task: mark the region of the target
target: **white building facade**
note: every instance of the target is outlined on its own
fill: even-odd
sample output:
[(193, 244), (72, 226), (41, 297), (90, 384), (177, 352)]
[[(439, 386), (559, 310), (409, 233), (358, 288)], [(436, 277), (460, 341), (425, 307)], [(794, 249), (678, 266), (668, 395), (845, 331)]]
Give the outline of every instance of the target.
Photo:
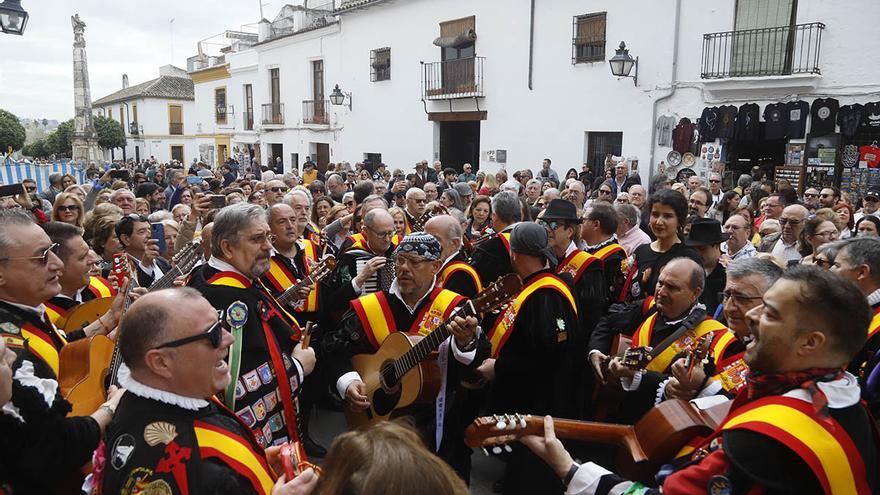
[[(160, 68), (158, 78), (129, 87), (127, 75), (123, 75), (122, 89), (93, 102), (93, 113), (119, 121), (125, 132), (127, 143), (124, 150), (113, 150), (112, 156), (116, 159), (135, 159), (139, 161), (152, 157), (163, 163), (176, 159), (182, 163), (189, 163), (197, 154), (194, 119), (196, 108), (192, 81), (185, 70), (168, 65)], [(105, 159), (111, 159), (111, 151), (107, 149)]]
[[(686, 168), (705, 177), (714, 168), (726, 172), (728, 182), (753, 165), (783, 165), (799, 144), (803, 180), (848, 176), (841, 163), (845, 147), (869, 144), (875, 128), (867, 124), (874, 107), (863, 107), (864, 122), (855, 133), (841, 133), (832, 123), (831, 132), (813, 132), (812, 118), (806, 118), (803, 133), (784, 131), (782, 139), (767, 129), (763, 112), (803, 100), (812, 111), (817, 98), (836, 98), (839, 108), (880, 100), (880, 69), (864, 54), (873, 53), (880, 42), (865, 36), (880, 4), (872, 0), (855, 0), (844, 5), (819, 0), (632, 0), (627, 2), (533, 1), (530, 0), (472, 2), (468, 0), (338, 0), (332, 15), (309, 17), (289, 6), (271, 23), (263, 21), (258, 41), (252, 48), (256, 69), (246, 72), (253, 79), (254, 108), (261, 123), (255, 128), (263, 164), (280, 156), (286, 168), (300, 164), (309, 156), (322, 165), (327, 162), (384, 161), (390, 168), (410, 169), (417, 160), (440, 160), (458, 170), (467, 161), (486, 171), (537, 169), (546, 157), (560, 175), (587, 164), (601, 173), (608, 154), (630, 158), (645, 182), (672, 158), (672, 173)], [(677, 125), (683, 117), (696, 125), (705, 108), (758, 104), (756, 138), (723, 137), (679, 145), (678, 159), (666, 139), (669, 129), (657, 132), (658, 118)], [(609, 61), (624, 40), (631, 56), (638, 57), (633, 79), (610, 74)], [(816, 155), (818, 148), (837, 146), (836, 167)], [(337, 84), (346, 95), (343, 106), (327, 100)], [(704, 125), (719, 115), (711, 110)], [(291, 26), (294, 19), (314, 22)], [(242, 67), (254, 67), (252, 55)], [(237, 71), (231, 58), (229, 73)]]

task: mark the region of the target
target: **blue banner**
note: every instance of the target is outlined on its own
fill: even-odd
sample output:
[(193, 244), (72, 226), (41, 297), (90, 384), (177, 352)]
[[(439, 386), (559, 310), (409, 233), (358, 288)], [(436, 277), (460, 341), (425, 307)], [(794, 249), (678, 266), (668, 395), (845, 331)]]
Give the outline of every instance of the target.
[(19, 183), (26, 179), (31, 179), (35, 181), (39, 192), (42, 192), (49, 187), (49, 175), (54, 173), (69, 174), (76, 178), (77, 184), (83, 184), (85, 181), (85, 170), (81, 168), (76, 167), (75, 163), (66, 161), (47, 164), (42, 164), (28, 163), (7, 157), (0, 168), (0, 184), (6, 185)]

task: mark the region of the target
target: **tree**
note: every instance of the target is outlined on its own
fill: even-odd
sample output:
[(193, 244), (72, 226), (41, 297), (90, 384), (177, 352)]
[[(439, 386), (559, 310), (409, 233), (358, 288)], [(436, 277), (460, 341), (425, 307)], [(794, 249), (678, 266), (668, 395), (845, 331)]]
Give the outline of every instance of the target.
[(17, 116), (7, 111), (0, 109), (0, 152), (5, 153), (10, 146), (14, 150), (20, 150), (24, 144), (26, 133)]
[(46, 139), (46, 143), (45, 150), (46, 154), (53, 154), (67, 156), (71, 156), (72, 151), (72, 147), (71, 143), (74, 130), (74, 121), (72, 119), (60, 124)]
[(124, 148), (126, 144), (125, 132), (121, 124), (115, 120), (101, 116), (97, 116), (94, 121), (94, 125), (98, 136), (98, 145), (105, 149)]

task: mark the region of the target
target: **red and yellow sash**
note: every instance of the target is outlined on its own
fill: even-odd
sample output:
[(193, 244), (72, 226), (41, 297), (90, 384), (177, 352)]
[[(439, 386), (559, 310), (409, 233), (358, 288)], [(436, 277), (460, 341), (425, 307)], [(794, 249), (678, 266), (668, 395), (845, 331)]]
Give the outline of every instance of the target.
[[(277, 292), (282, 292), (300, 281), (280, 262), (274, 256), (270, 258), (270, 269), (265, 275)], [(316, 261), (316, 248), (315, 244), (307, 240), (301, 240), (303, 246), (304, 266), (305, 274), (308, 275), (311, 269), (310, 264)], [(300, 312), (313, 312), (318, 310), (318, 288), (320, 284), (316, 284), (305, 301), (302, 301), (301, 306), (294, 308)]]
[[(251, 281), (242, 275), (234, 272), (226, 271), (222, 271), (217, 273), (206, 281), (211, 285), (232, 287), (242, 289), (247, 289), (253, 286)], [(266, 296), (270, 298), (274, 304), (295, 326), (293, 329), (297, 335), (300, 331), (298, 323), (294, 316), (287, 312), (264, 287), (260, 285), (261, 290), (265, 291)]]
[(367, 243), (366, 239), (363, 233), (358, 232), (347, 237), (351, 242), (351, 246), (348, 248), (351, 249), (368, 250)]
[[(664, 373), (672, 363), (673, 358), (681, 352), (693, 347), (699, 338), (711, 332), (728, 331), (724, 325), (715, 320), (707, 319), (692, 329), (687, 331), (674, 342), (651, 360), (645, 368), (649, 371)], [(651, 346), (654, 325), (657, 317), (656, 311), (642, 323), (633, 335), (631, 348)]]
[(115, 296), (117, 292), (112, 286), (110, 282), (102, 277), (91, 276), (89, 281), (88, 290), (97, 298), (111, 297)]
[(869, 340), (875, 336), (880, 330), (880, 310), (875, 312), (875, 313), (869, 325), (868, 330), (867, 339)]
[(600, 259), (580, 249), (576, 249), (560, 262), (557, 268), (557, 274), (567, 273), (571, 274), (575, 283), (577, 282), (585, 270), (594, 262)]
[[(391, 332), (399, 331), (396, 325), (386, 294), (381, 291), (363, 296), (351, 302), (353, 308), (358, 316), (368, 338), (377, 350)], [(426, 305), (415, 318), (412, 327), (406, 330), (408, 334), (426, 336), (438, 327), (465, 298), (451, 291), (436, 287), (429, 296), (431, 303)]]
[(574, 313), (577, 314), (577, 306), (574, 298), (568, 286), (554, 274), (545, 273), (534, 279), (522, 289), (515, 299), (498, 319), (488, 335), (492, 348), (492, 357), (496, 358), (509, 337), (519, 310), (531, 295), (537, 291), (543, 289), (555, 290), (562, 294), (569, 302)]
[(469, 274), (475, 285), (477, 293), (481, 292), (483, 288), (479, 275), (473, 267), (462, 261), (452, 261), (443, 268), (437, 277), (437, 287), (443, 287), (446, 280), (459, 271), (463, 271)]
[(507, 232), (502, 232), (498, 234), (498, 236), (508, 253), (509, 255), (511, 252), (510, 240), (511, 232), (509, 231)]
[(650, 311), (655, 308), (656, 302), (654, 296), (650, 295), (644, 299), (642, 308), (642, 312), (643, 316), (647, 316)]
[(58, 324), (59, 320), (66, 316), (67, 312), (75, 306), (75, 305), (70, 308), (66, 309), (49, 301), (45, 301), (44, 304), (46, 314), (49, 319), (54, 325)]
[(815, 474), (826, 494), (869, 494), (870, 490), (867, 481), (865, 464), (853, 441), (841, 425), (831, 418), (824, 422), (818, 418), (811, 403), (797, 399), (783, 396), (769, 396), (754, 401), (735, 410), (725, 420), (718, 431), (744, 429), (765, 435), (783, 444), (800, 456)]
[(255, 491), (261, 495), (271, 495), (275, 479), (268, 465), (264, 455), (256, 452), (250, 442), (233, 432), (202, 421), (196, 420), (194, 424), (194, 431), (201, 458), (216, 458), (250, 481)]
[(55, 339), (43, 330), (28, 322), (23, 324), (20, 328), (21, 332), (21, 337), (27, 341), (30, 352), (45, 362), (53, 371), (57, 378), (59, 370), (60, 353), (61, 347), (66, 344), (66, 340), (57, 332), (53, 331)]
[(626, 256), (623, 247), (616, 243), (612, 243), (605, 246), (592, 254), (600, 259), (604, 261), (610, 256), (619, 252), (623, 254), (625, 258)]

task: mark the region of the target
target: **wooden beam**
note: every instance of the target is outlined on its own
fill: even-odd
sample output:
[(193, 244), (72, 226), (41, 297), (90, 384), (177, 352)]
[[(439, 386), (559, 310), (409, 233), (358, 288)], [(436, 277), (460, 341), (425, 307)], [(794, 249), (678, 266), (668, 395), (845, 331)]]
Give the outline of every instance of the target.
[(428, 120), (436, 122), (465, 121), (487, 120), (487, 111), (472, 111), (468, 112), (428, 112)]

